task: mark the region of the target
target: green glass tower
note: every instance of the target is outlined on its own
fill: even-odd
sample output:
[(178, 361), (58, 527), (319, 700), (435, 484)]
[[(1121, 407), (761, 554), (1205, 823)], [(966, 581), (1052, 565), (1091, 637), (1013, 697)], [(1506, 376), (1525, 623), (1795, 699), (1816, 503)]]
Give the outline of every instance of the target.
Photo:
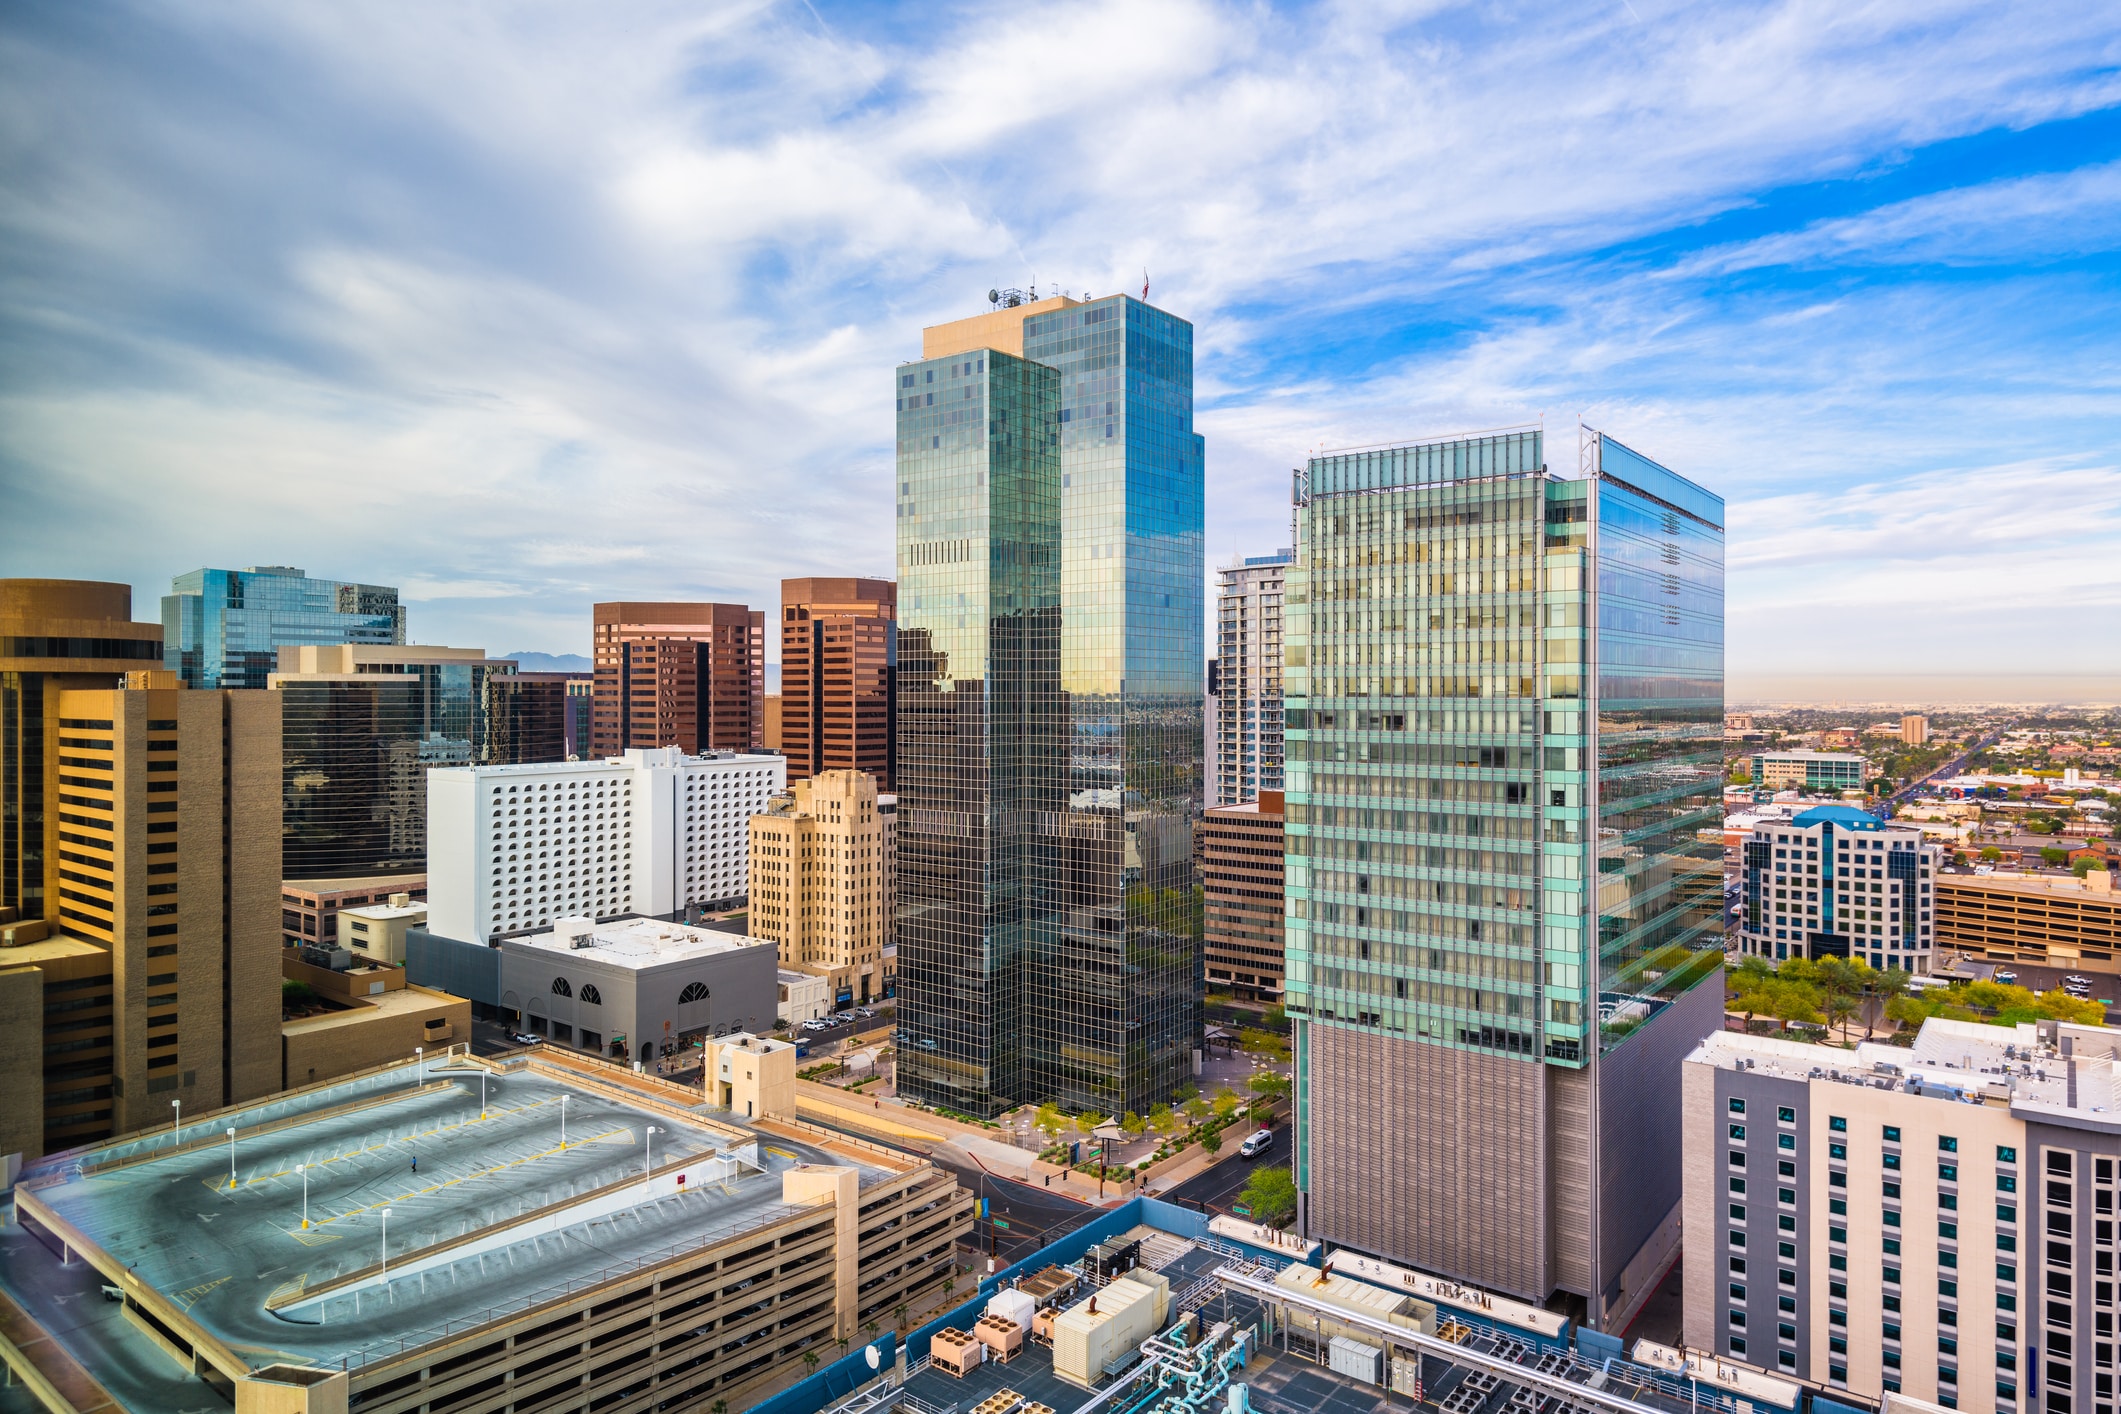
[(1202, 439), (1192, 431), (1191, 325), (1137, 300), (998, 302), (996, 313), (926, 330), (923, 359), (898, 370), (899, 691), (898, 969), (901, 1089), (929, 1102), (983, 1115), (1033, 1100), (1116, 1114), (1166, 1101), (1192, 1077), (1201, 1030), (1201, 907), (1190, 842), (1201, 804), (1203, 637)]
[(1677, 1246), (1679, 1061), (1721, 1018), (1721, 924), (1722, 500), (1605, 436), (1585, 433), (1573, 476), (1551, 474), (1540, 430), (1319, 456), (1297, 477), (1298, 563), (1287, 578), (1287, 990), (1297, 1027), (1298, 1177), (1306, 1233), (1537, 1303), (1570, 1292), (1594, 1325), (1630, 1310)]

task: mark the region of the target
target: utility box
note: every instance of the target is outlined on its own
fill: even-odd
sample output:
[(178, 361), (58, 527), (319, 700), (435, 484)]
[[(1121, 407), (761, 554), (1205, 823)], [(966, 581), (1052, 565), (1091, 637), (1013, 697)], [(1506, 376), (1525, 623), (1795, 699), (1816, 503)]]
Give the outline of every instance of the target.
[(1328, 1342), (1329, 1368), (1338, 1374), (1373, 1385), (1381, 1383), (1382, 1349), (1342, 1336), (1335, 1336)]
[(1062, 1314), (1053, 1324), (1053, 1365), (1056, 1376), (1085, 1389), (1093, 1388), (1107, 1366), (1162, 1329), (1169, 1306), (1169, 1282), (1158, 1273), (1132, 1273), (1109, 1284)]

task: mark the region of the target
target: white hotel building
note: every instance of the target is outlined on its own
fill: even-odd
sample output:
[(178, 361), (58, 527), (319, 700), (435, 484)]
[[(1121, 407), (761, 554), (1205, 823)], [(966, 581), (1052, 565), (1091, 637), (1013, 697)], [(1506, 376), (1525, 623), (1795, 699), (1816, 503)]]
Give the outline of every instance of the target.
[(563, 917), (605, 919), (626, 913), (665, 917), (695, 904), (712, 909), (742, 902), (748, 893), (748, 820), (785, 788), (786, 762), (782, 756), (723, 753), (688, 756), (675, 747), (631, 750), (608, 760), (434, 769), (428, 780), (428, 932), (470, 943), (546, 926)]
[(1738, 932), (1739, 952), (1771, 959), (1857, 957), (1877, 968), (1900, 968), (1920, 976), (1930, 973), (1935, 939), (1933, 888), (1944, 855), (1940, 846), (1925, 841), (1920, 831), (1888, 824), (1850, 806), (1823, 806), (1806, 810), (1789, 819), (1758, 820), (1740, 849), (1741, 908)]

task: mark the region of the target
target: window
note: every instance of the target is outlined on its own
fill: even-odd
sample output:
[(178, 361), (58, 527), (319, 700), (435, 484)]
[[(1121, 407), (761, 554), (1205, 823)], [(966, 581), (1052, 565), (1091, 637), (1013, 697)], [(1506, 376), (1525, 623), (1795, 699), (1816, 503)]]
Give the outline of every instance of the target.
[(1996, 1154), (1997, 1162), (2015, 1164), (2017, 1161), (2015, 1147), (2011, 1146), (1998, 1146)]
[(1830, 1116), (1829, 1127), (1831, 1131), (1845, 1133), (1848, 1127), (1846, 1118), (1839, 1116)]
[(563, 997), (573, 996), (572, 990), (568, 982), (563, 978), (555, 977), (551, 983), (550, 990), (552, 994)]
[(1728, 1130), (1730, 1139), (1736, 1141), (1744, 1141), (1746, 1137), (1745, 1127), (1741, 1124), (1730, 1124)]
[(1790, 1107), (1779, 1107), (1777, 1113), (1778, 1123), (1795, 1123), (1794, 1109)]
[(682, 1004), (706, 1000), (709, 996), (709, 991), (702, 983), (694, 982), (687, 985), (679, 994), (678, 1001)]
[(1886, 1142), (1898, 1143), (1901, 1139), (1901, 1132), (1898, 1126), (1885, 1126), (1883, 1133)]
[(1728, 1102), (1729, 1113), (1743, 1115), (1746, 1111), (1746, 1101), (1741, 1098), (1731, 1098)]
[(1938, 1140), (1939, 1150), (1945, 1152), (1957, 1152), (1957, 1138), (1952, 1136), (1940, 1136)]
[(592, 984), (586, 984), (580, 989), (579, 998), (582, 1002), (593, 1005), (601, 1005), (601, 997), (597, 988)]

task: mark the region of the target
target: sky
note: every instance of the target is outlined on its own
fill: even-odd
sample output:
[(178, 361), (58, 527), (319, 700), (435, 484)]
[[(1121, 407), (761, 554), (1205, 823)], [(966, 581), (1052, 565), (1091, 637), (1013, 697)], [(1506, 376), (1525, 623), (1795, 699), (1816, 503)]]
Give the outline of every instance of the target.
[(403, 589), (415, 642), (584, 653), (595, 599), (731, 599), (773, 609), (783, 576), (892, 573), (892, 366), (918, 354), (921, 326), (984, 311), (989, 287), (1137, 294), (1194, 322), (1210, 566), (1287, 543), (1289, 471), (1315, 450), (1542, 422), (1563, 464), (1585, 425), (1605, 430), (1727, 498), (1729, 692), (1969, 695), (2121, 695), (2121, 13), (2109, 3), (1452, 4), (912, 3), (287, 4), (282, 0), (9, 7), (0, 39), (0, 574), (126, 580), (145, 619), (181, 571), (276, 563)]

